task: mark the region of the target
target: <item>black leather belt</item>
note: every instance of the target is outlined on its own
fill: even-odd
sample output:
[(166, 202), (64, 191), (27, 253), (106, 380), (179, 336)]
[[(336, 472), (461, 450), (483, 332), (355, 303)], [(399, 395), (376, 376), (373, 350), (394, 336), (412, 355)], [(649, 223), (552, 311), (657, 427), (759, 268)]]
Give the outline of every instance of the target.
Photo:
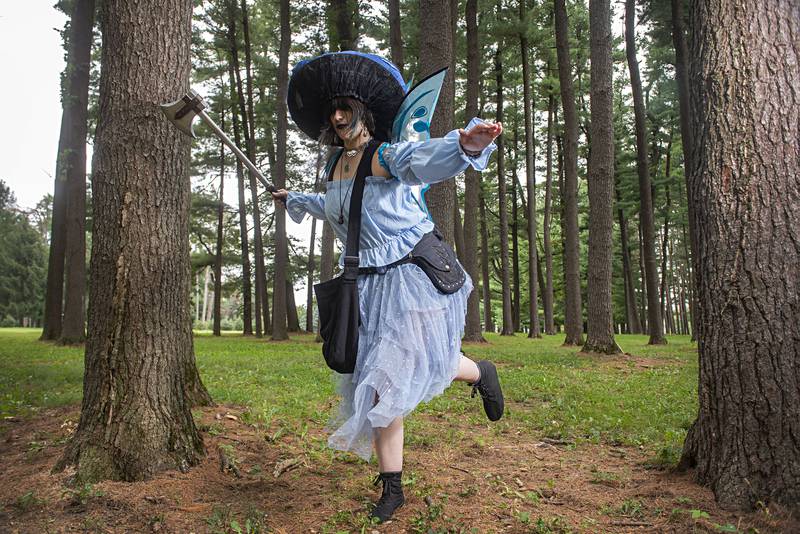
[(360, 267), (358, 271), (359, 275), (363, 275), (384, 274), (390, 269), (398, 266), (404, 264), (412, 262), (414, 257), (409, 253), (408, 255), (401, 259), (388, 265), (382, 266), (364, 267)]

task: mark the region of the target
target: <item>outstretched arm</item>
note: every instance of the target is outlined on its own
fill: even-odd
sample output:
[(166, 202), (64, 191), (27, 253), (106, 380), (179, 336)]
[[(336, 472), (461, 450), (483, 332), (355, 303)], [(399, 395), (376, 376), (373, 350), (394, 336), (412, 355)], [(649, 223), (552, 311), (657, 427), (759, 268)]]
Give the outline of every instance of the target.
[(304, 194), (282, 189), (271, 193), (276, 204), (284, 206), (291, 219), (296, 223), (300, 223), (306, 214), (319, 219), (325, 219), (325, 210), (324, 195), (318, 193)]
[(472, 120), (466, 129), (453, 130), (444, 137), (431, 139), (423, 142), (407, 142), (381, 146), (376, 157), (389, 174), (409, 185), (431, 184), (445, 180), (462, 172), (469, 165), (478, 170), (482, 170), (486, 167), (489, 157), (496, 147), (492, 142), (502, 131), (502, 124), (484, 122), (477, 118)]

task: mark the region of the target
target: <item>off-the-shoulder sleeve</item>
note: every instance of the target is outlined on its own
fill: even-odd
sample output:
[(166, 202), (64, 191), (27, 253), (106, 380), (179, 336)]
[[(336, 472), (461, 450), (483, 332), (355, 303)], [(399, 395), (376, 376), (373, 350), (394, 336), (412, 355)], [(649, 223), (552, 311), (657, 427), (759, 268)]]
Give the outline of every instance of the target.
[[(479, 171), (484, 170), (492, 153), (497, 147), (492, 142), (476, 157), (468, 157), (460, 146), (458, 130), (453, 130), (441, 138), (435, 138), (421, 142), (404, 142), (382, 146), (379, 151), (379, 162), (394, 176), (404, 183), (411, 185), (431, 184), (443, 181), (460, 173), (470, 166)], [(482, 121), (474, 117), (467, 127), (467, 131)]]
[(294, 192), (289, 192), (286, 201), (286, 210), (292, 220), (296, 223), (301, 223), (306, 213), (318, 219), (325, 219), (325, 199), (323, 194), (317, 193), (306, 194)]

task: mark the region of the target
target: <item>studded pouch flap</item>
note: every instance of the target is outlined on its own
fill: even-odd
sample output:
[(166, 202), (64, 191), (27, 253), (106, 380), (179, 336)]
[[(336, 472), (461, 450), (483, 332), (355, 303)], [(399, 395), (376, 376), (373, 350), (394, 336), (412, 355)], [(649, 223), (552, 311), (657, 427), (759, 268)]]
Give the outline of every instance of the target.
[(424, 235), (412, 251), (413, 262), (423, 270), (437, 289), (444, 294), (452, 294), (459, 290), (466, 281), (466, 273), (458, 261), (454, 251), (444, 240), (437, 228)]

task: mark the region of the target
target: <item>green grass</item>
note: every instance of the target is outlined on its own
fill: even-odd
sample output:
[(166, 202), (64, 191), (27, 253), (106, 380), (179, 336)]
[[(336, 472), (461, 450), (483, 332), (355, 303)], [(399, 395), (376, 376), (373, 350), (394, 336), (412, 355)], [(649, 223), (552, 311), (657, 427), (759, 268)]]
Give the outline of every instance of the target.
[[(601, 442), (616, 445), (640, 445), (656, 453), (678, 449), (697, 410), (697, 359), (695, 346), (684, 336), (669, 336), (669, 345), (647, 347), (647, 336), (618, 336), (617, 341), (628, 354), (665, 362), (645, 368), (623, 362), (613, 366), (604, 364), (602, 358), (580, 356), (576, 348), (561, 347), (562, 335), (530, 340), (523, 335), (504, 337), (489, 334), (487, 345), (467, 345), (464, 350), (474, 358), (489, 358), (498, 364), (507, 401), (506, 417), (490, 428), (499, 433), (521, 430), (540, 436), (556, 437), (576, 442)], [(310, 424), (324, 426), (335, 406), (333, 374), (326, 369), (313, 336), (295, 336), (292, 341), (276, 343), (233, 335), (216, 338), (204, 332), (195, 336), (195, 352), (202, 379), (216, 402), (241, 404), (249, 407), (245, 417), (282, 431), (303, 434)], [(30, 415), (41, 408), (80, 403), (82, 393), (83, 350), (38, 342), (39, 330), (2, 328), (0, 332), (0, 417)], [(407, 441), (422, 447), (441, 441), (472, 440), (464, 423), (486, 424), (477, 399), (470, 399), (468, 386), (456, 383), (445, 394), (420, 407), (408, 421)], [(453, 424), (447, 425), (431, 424), (427, 414)]]

